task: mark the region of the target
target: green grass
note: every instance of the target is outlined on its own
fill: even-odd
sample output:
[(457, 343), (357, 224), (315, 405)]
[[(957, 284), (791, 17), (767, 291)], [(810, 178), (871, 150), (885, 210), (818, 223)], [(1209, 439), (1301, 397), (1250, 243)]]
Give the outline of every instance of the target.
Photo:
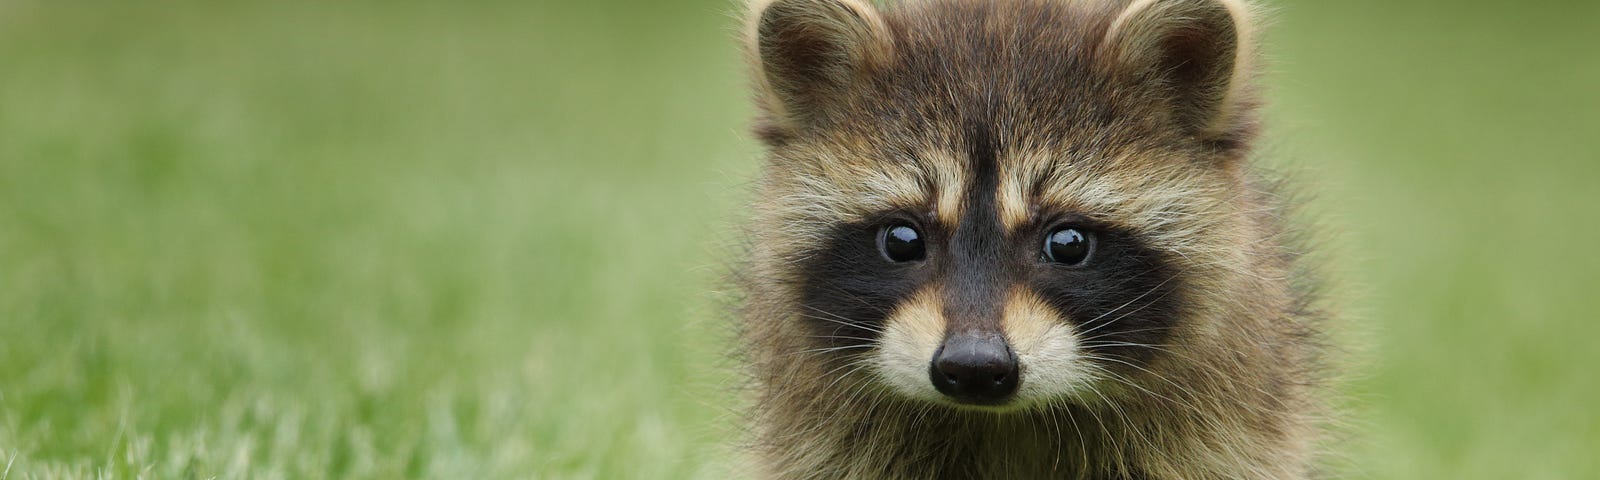
[[(314, 2), (90, 1), (0, 0), (0, 478), (338, 478), (363, 477), (716, 478), (725, 476), (736, 426), (722, 314), (715, 294), (727, 230), (760, 151), (742, 131), (748, 113), (728, 2)], [(1270, 158), (1301, 173), (1317, 199), (1352, 306), (1347, 338), (1366, 366), (1349, 386), (1355, 437), (1340, 447), (1348, 470), (1364, 478), (1583, 478), (1600, 476), (1600, 376), (1588, 370), (1599, 364), (1600, 260), (1589, 244), (1600, 235), (1600, 70), (1599, 3), (1538, 7), (1435, 1), (1405, 5), (1371, 1), (1275, 3)]]

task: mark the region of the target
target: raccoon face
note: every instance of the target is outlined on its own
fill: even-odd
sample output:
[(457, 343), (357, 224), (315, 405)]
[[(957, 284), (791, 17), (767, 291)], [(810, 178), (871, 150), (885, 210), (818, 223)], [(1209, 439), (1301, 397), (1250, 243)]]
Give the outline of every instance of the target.
[(1040, 0), (983, 6), (960, 2), (927, 2), (882, 12), (856, 0), (779, 0), (757, 9), (751, 44), (764, 114), (759, 131), (772, 150), (757, 209), (756, 269), (777, 280), (759, 287), (790, 304), (808, 356), (832, 375), (865, 374), (875, 386), (903, 397), (979, 409), (1006, 410), (1095, 398), (1149, 371), (1182, 329), (1204, 331), (1201, 299), (1241, 248), (1231, 193), (1247, 123), (1236, 98), (1240, 34), (1237, 6), (1218, 0), (1142, 0), (1126, 6)]

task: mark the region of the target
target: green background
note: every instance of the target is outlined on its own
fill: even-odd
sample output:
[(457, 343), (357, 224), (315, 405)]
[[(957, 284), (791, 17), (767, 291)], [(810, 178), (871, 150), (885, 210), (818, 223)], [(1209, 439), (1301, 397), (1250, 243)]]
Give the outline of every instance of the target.
[[(725, 474), (738, 428), (719, 278), (759, 152), (743, 126), (749, 115), (732, 1), (413, 2), (0, 0), (0, 466), (0, 477), (306, 478), (363, 477), (716, 478)], [(1278, 1), (1269, 33), (1271, 125), (1262, 156), (1301, 179), (1347, 308), (1338, 333), (1351, 358), (1346, 441), (1335, 446), (1334, 468), (1358, 478), (1600, 478), (1600, 297), (1600, 259), (1592, 245), (1600, 235), (1600, 4), (1596, 2)]]

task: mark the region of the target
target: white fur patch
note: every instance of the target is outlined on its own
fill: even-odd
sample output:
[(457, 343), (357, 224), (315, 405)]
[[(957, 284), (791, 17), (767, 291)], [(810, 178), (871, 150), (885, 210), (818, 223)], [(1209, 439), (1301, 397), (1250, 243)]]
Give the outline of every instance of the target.
[(1059, 398), (1075, 396), (1094, 380), (1083, 354), (1081, 343), (1074, 327), (1052, 308), (1030, 291), (1018, 288), (1012, 292), (1006, 303), (1002, 326), (1006, 337), (1020, 364), (1021, 382), (1014, 405), (1020, 407), (1052, 401)]
[[(1001, 411), (1023, 408), (1077, 395), (1095, 378), (1083, 354), (1080, 341), (1072, 325), (1029, 290), (1017, 289), (1011, 293), (1006, 303), (1002, 323), (1004, 334), (1020, 363), (1021, 382), (1015, 402), (1001, 407), (984, 407), (979, 409)], [(929, 366), (944, 337), (946, 322), (937, 288), (928, 288), (905, 302), (888, 317), (871, 363), (873, 372), (887, 387), (905, 397), (941, 403), (949, 403), (935, 388), (929, 378)]]
[(941, 401), (943, 397), (933, 386), (929, 377), (929, 366), (944, 337), (946, 322), (943, 313), (943, 305), (937, 293), (937, 288), (930, 288), (919, 293), (904, 303), (887, 318), (872, 363), (873, 371), (889, 387), (903, 396), (930, 401)]

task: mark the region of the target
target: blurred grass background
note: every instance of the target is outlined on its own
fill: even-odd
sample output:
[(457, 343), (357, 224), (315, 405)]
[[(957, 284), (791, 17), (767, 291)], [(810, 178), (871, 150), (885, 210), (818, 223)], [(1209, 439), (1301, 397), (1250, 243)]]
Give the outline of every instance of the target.
[[(743, 130), (748, 114), (730, 1), (183, 1), (0, 0), (0, 469), (0, 478), (358, 478), (362, 477), (717, 478), (728, 475), (728, 440), (737, 433), (717, 285), (727, 233), (760, 152)], [(1600, 330), (1600, 257), (1590, 247), (1600, 231), (1600, 2), (1278, 1), (1270, 35), (1272, 132), (1262, 149), (1274, 164), (1302, 173), (1353, 299), (1347, 337), (1365, 365), (1349, 387), (1355, 435), (1339, 452), (1354, 478), (1599, 478)]]

